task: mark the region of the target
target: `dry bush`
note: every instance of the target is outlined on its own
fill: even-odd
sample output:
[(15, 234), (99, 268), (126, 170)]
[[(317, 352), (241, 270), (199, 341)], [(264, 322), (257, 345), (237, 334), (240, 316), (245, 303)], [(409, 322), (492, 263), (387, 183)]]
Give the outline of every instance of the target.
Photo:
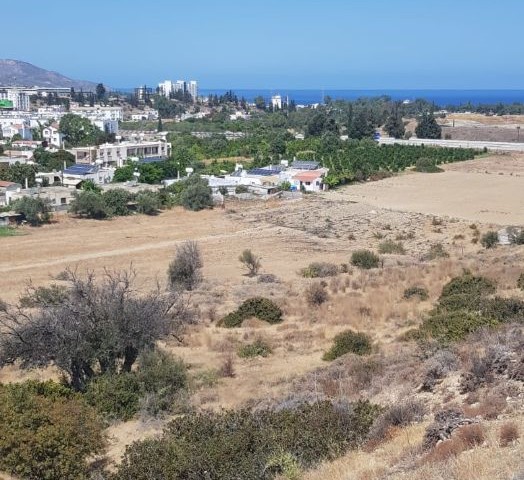
[(461, 440), (467, 450), (481, 445), (485, 442), (486, 438), (485, 434), (484, 429), (481, 425), (477, 424), (473, 424), (469, 425), (466, 425), (458, 429), (456, 433), (457, 437)]
[(416, 400), (408, 399), (398, 405), (394, 405), (389, 408), (377, 418), (372, 427), (368, 436), (369, 440), (368, 447), (374, 447), (390, 437), (391, 431), (398, 428), (407, 426), (413, 423), (421, 421), (425, 414), (425, 408), (423, 404)]
[(232, 378), (236, 376), (234, 365), (233, 357), (231, 356), (227, 356), (223, 362), (219, 369), (219, 373), (221, 377), (226, 378)]
[(320, 283), (314, 283), (309, 286), (306, 290), (305, 294), (308, 305), (313, 306), (320, 306), (328, 300), (329, 296), (324, 286)]
[(499, 442), (500, 446), (505, 447), (510, 445), (514, 442), (519, 439), (520, 435), (519, 433), (519, 429), (516, 423), (512, 422), (505, 422), (501, 427), (499, 433)]
[(437, 384), (449, 373), (457, 369), (458, 363), (455, 354), (449, 350), (438, 350), (433, 356), (426, 361), (424, 377), (421, 388), (422, 391), (432, 392)]
[(435, 463), (442, 462), (448, 460), (453, 457), (456, 457), (466, 449), (462, 441), (458, 438), (454, 438), (442, 442), (435, 446), (429, 454), (425, 458), (426, 462)]
[(470, 417), (481, 417), (488, 420), (496, 419), (505, 409), (507, 406), (507, 401), (502, 395), (491, 394), (484, 397), (480, 404), (475, 406), (465, 406), (464, 409), (465, 414)]

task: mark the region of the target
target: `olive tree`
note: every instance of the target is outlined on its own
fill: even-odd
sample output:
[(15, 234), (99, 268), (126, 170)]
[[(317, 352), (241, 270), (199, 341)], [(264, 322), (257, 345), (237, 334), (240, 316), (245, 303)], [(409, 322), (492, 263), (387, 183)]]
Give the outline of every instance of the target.
[[(12, 306), (0, 302), (0, 366), (19, 361), (22, 368), (41, 367), (53, 364), (64, 373), (75, 390), (84, 390), (88, 381), (98, 374), (129, 372), (141, 352), (152, 348), (157, 340), (172, 335), (179, 340), (184, 327), (192, 318), (181, 297), (175, 289), (165, 292), (158, 287), (153, 291), (142, 293), (136, 287), (136, 273), (131, 270), (117, 272), (106, 271), (99, 282), (92, 272), (83, 277), (68, 269), (63, 276), (67, 285), (67, 292), (58, 303), (55, 296), (48, 302), (48, 296), (34, 295), (31, 309), (20, 304)], [(31, 291), (25, 297), (31, 296)]]

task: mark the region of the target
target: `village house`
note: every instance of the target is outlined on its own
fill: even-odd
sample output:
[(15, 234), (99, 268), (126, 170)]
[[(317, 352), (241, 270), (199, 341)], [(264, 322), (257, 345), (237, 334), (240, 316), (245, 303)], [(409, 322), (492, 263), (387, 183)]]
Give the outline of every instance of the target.
[(59, 130), (59, 125), (56, 123), (52, 123), (54, 124), (48, 126), (43, 129), (43, 139), (47, 142), (49, 146), (53, 146), (58, 148), (62, 148), (64, 144), (63, 138), (63, 134)]

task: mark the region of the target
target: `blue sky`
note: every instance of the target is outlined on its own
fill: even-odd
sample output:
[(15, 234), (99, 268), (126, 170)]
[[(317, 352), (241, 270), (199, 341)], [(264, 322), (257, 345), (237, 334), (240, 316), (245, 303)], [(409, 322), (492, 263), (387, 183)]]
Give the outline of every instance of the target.
[(202, 88), (295, 88), (358, 89), (447, 88), (451, 89), (524, 88), (524, 64), (521, 32), (524, 4), (523, 0), (262, 0), (149, 0), (25, 0), (23, 3), (3, 1), (0, 57), (22, 60), (83, 80), (101, 81), (113, 87), (132, 87), (142, 83), (154, 85), (165, 79), (189, 78), (198, 80)]

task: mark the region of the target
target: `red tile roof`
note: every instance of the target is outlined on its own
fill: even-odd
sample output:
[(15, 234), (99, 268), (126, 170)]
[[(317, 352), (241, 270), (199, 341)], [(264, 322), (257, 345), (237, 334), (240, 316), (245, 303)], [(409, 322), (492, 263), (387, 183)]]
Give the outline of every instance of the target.
[(310, 182), (315, 180), (323, 176), (324, 172), (322, 171), (314, 170), (312, 171), (308, 171), (297, 174), (293, 176), (293, 178), (302, 182)]

